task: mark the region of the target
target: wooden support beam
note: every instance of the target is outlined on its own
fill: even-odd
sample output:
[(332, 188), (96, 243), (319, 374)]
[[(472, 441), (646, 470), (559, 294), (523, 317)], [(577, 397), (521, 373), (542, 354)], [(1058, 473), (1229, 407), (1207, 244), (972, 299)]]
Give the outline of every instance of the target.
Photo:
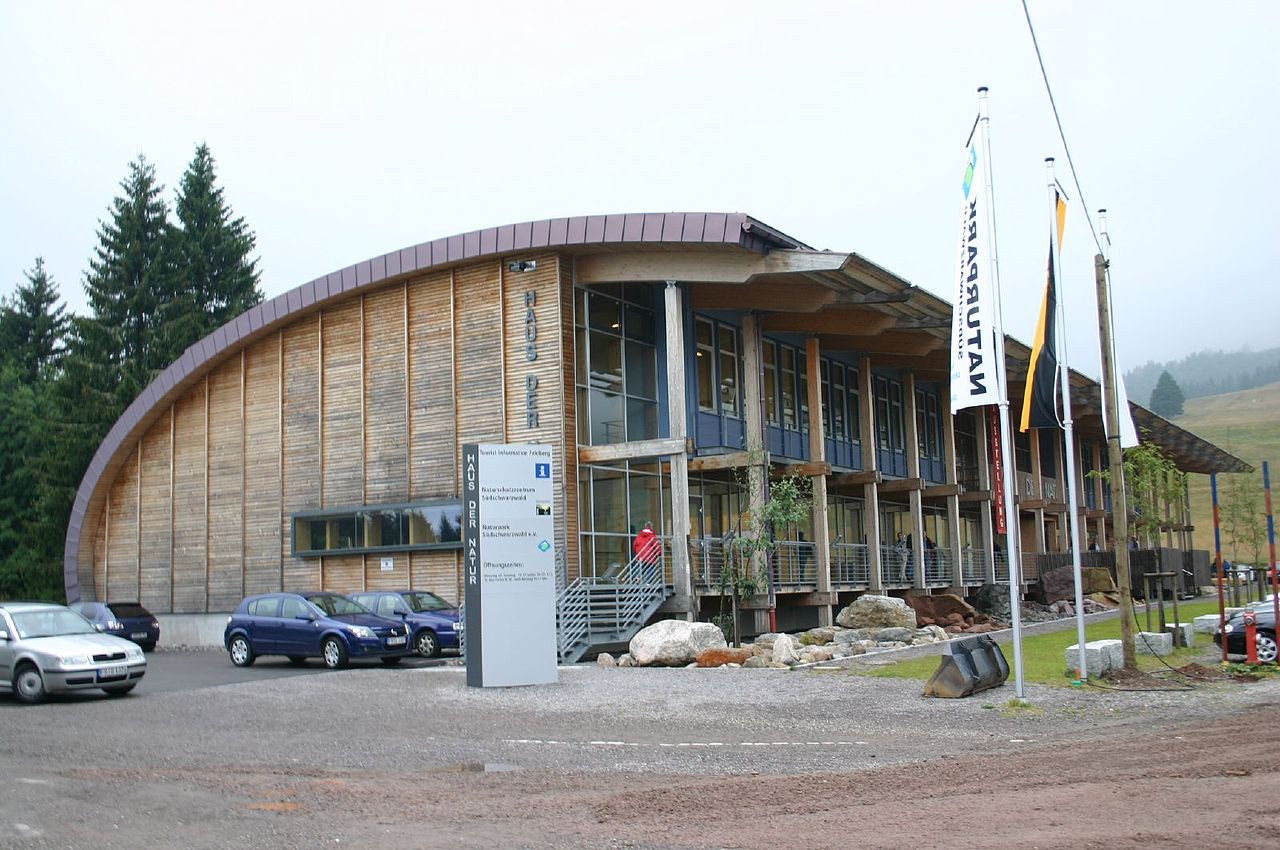
[(883, 474), (878, 470), (863, 471), (837, 474), (831, 476), (828, 483), (832, 487), (874, 484), (880, 484), (883, 480)]
[(977, 490), (961, 492), (958, 496), (959, 501), (967, 503), (989, 501), (993, 498), (992, 490)]
[(579, 463), (595, 463), (637, 458), (664, 456), (693, 451), (693, 442), (691, 438), (665, 438), (648, 440), (592, 446), (581, 446), (578, 451)]
[(905, 290), (898, 292), (880, 292), (876, 291), (863, 293), (857, 292), (844, 292), (839, 294), (836, 303), (855, 305), (896, 303), (906, 303), (912, 295), (913, 286), (908, 286)]
[(576, 258), (575, 279), (581, 285), (634, 282), (648, 283), (664, 280), (677, 280), (687, 283), (711, 282), (725, 284), (743, 284), (760, 275), (840, 271), (848, 254), (808, 250), (792, 250), (772, 251), (766, 255), (736, 251), (710, 251), (695, 249), (684, 251), (654, 251), (650, 250), (582, 255)]
[(940, 318), (930, 317), (915, 319), (901, 318), (891, 324), (890, 329), (895, 330), (906, 330), (929, 329), (949, 328), (953, 325), (950, 318)]
[(794, 313), (770, 313), (761, 319), (762, 330), (780, 332), (823, 333), (850, 335), (876, 335), (894, 325), (895, 318), (888, 314), (848, 307), (838, 308), (827, 307), (813, 314)]
[(781, 465), (775, 465), (771, 470), (771, 478), (776, 480), (789, 475), (797, 474), (810, 477), (821, 475), (830, 475), (831, 470), (830, 463), (825, 461), (813, 461), (800, 463)]
[(689, 303), (694, 310), (711, 310), (720, 309), (780, 312), (813, 313), (833, 303), (838, 293), (827, 286), (814, 283), (780, 282), (775, 279), (766, 278), (758, 280), (749, 286), (738, 286), (710, 283), (698, 284), (690, 287)]
[(820, 340), (822, 347), (829, 351), (849, 351), (861, 353), (922, 356), (947, 346), (945, 340), (926, 332), (896, 331), (887, 331), (876, 335), (822, 334)]
[(964, 489), (963, 485), (957, 484), (946, 484), (944, 485), (934, 485), (926, 486), (921, 489), (921, 495), (923, 499), (930, 499), (954, 496), (958, 496), (964, 493)]
[(1016, 503), (1019, 510), (1038, 511), (1043, 511), (1048, 503), (1043, 499), (1027, 499), (1017, 498)]
[(887, 480), (878, 486), (881, 493), (893, 493), (919, 491), (922, 487), (922, 479), (918, 477), (909, 477), (911, 478), (893, 479)]
[(812, 592), (788, 593), (780, 590), (776, 595), (781, 607), (833, 606), (838, 604), (838, 592)]
[[(710, 471), (751, 466), (751, 454), (748, 450), (728, 453), (696, 457), (691, 459), (688, 464), (689, 471)], [(769, 454), (765, 453), (762, 460), (762, 464), (767, 466), (769, 462)]]

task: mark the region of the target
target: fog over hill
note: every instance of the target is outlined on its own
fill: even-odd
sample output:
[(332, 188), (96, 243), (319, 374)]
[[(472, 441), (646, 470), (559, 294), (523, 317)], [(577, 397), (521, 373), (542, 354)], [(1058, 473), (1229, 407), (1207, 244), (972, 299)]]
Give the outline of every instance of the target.
[(1125, 386), (1130, 400), (1145, 406), (1149, 405), (1151, 394), (1162, 372), (1168, 371), (1179, 386), (1185, 398), (1189, 399), (1250, 389), (1280, 380), (1280, 346), (1254, 352), (1247, 346), (1239, 351), (1206, 350), (1191, 354), (1181, 359), (1159, 363), (1151, 361), (1124, 374)]

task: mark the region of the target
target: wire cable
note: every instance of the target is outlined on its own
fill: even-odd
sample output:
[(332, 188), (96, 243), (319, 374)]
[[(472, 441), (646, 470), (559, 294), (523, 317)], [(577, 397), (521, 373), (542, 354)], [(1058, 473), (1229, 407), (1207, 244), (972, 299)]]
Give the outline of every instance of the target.
[(1038, 43), (1026, 0), (1022, 0), (1022, 5), (1037, 58), (1069, 168), (1071, 169), (1072, 178), (1094, 241), (1100, 253), (1105, 254), (1088, 208), (1067, 142), (1062, 123), (1051, 88), (1044, 62)]

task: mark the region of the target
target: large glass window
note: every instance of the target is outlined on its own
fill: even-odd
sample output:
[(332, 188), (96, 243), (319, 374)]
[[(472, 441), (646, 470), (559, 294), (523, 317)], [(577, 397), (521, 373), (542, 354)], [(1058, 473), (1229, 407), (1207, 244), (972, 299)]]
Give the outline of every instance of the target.
[(658, 438), (658, 374), (656, 342), (656, 320), (652, 308), (653, 299), (650, 286), (632, 285), (626, 286), (626, 301), (622, 300), (623, 286), (605, 285), (588, 290), (580, 288), (575, 294), (575, 382), (577, 386), (578, 439), (581, 444), (598, 445)]
[(703, 319), (695, 319), (696, 359), (698, 398), (699, 409), (706, 412), (715, 412), (715, 380), (714, 375), (715, 365), (714, 326), (710, 321)]
[(462, 503), (455, 501), (392, 506), (364, 506), (295, 514), (292, 518), (293, 531), (292, 546), (293, 555), (301, 557), (333, 554), (439, 548), (460, 548)]
[(664, 534), (665, 518), (669, 509), (666, 504), (664, 483), (656, 463), (633, 461), (616, 466), (586, 465), (579, 467), (580, 527), (580, 561), (582, 574), (602, 577), (615, 574), (631, 560), (631, 547), (635, 534), (649, 521), (660, 534)]
[(878, 445), (883, 449), (900, 452), (904, 450), (903, 431), (904, 427), (902, 386), (900, 382), (876, 375), (874, 382), (876, 397), (876, 424)]
[(782, 423), (784, 428), (797, 429), (797, 414), (795, 388), (796, 384), (796, 374), (795, 351), (791, 347), (781, 346), (780, 350), (781, 358), (780, 382), (782, 415)]
[(777, 396), (778, 384), (777, 361), (777, 345), (770, 341), (765, 340), (762, 345), (763, 375), (763, 389), (765, 409), (765, 418), (768, 423), (774, 425), (779, 424)]
[(741, 415), (739, 392), (739, 361), (736, 329), (722, 324), (719, 328), (719, 368), (721, 409), (724, 414), (737, 417)]

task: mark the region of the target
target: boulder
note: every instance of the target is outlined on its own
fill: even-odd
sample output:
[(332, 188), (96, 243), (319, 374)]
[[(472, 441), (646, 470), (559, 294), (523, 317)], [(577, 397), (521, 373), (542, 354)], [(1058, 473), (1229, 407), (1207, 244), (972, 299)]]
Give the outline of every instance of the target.
[(728, 648), (723, 633), (716, 624), (689, 622), (682, 620), (663, 620), (646, 627), (637, 633), (630, 641), (629, 653), (639, 666), (680, 666), (696, 664), (697, 655), (705, 649)]
[(603, 667), (617, 667), (617, 662), (610, 653), (602, 652), (597, 657), (596, 661), (598, 666)]
[[(939, 594), (929, 596), (921, 595), (909, 596), (905, 601), (916, 613), (918, 626), (923, 626), (942, 623), (971, 621), (977, 612), (962, 598), (954, 594)], [(959, 615), (959, 620), (953, 619), (953, 615)]]
[(1073, 567), (1066, 566), (1045, 571), (1040, 574), (1040, 580), (1041, 592), (1044, 603), (1049, 604), (1059, 600), (1074, 599), (1075, 584)]
[(894, 627), (879, 630), (876, 634), (875, 638), (876, 644), (881, 644), (889, 642), (898, 643), (910, 643), (916, 634), (914, 628), (908, 628)]
[(1087, 595), (1097, 593), (1115, 593), (1117, 589), (1113, 578), (1110, 569), (1103, 567), (1082, 567), (1082, 594)]
[(820, 626), (808, 630), (800, 635), (800, 643), (808, 645), (823, 645), (831, 643), (834, 638), (836, 630), (834, 627), (826, 626)]
[(862, 638), (857, 630), (840, 629), (835, 632), (833, 643), (838, 644), (855, 644)]
[(911, 629), (916, 627), (916, 613), (906, 602), (899, 598), (870, 594), (864, 594), (840, 611), (835, 621), (842, 626), (856, 629), (897, 627)]
[(744, 648), (712, 648), (700, 652), (695, 659), (699, 667), (717, 667), (729, 664), (741, 665), (755, 654), (752, 650)]
[(634, 660), (630, 654), (624, 653), (617, 660), (617, 666), (623, 668), (636, 666)]
[(1008, 622), (1011, 618), (1010, 598), (1008, 586), (999, 584), (983, 584), (971, 597), (973, 607), (978, 611), (992, 618)]
[(745, 668), (763, 668), (767, 666), (767, 663), (761, 656), (755, 655), (747, 659), (742, 665)]
[(774, 661), (776, 662), (769, 662), (767, 665), (768, 668), (773, 669), (789, 669), (790, 665)]
[(817, 649), (813, 649), (810, 653), (813, 662), (822, 662), (831, 660), (834, 656), (832, 652), (824, 648), (819, 648)]
[(941, 627), (934, 625), (929, 625), (916, 630), (914, 643), (934, 643), (949, 640), (946, 631)]
[(772, 650), (772, 657), (774, 662), (786, 664), (792, 664), (798, 661), (795, 642), (789, 634), (779, 634), (775, 640)]
[(778, 635), (776, 632), (768, 632), (758, 635), (754, 640), (755, 644), (763, 646), (772, 646)]

